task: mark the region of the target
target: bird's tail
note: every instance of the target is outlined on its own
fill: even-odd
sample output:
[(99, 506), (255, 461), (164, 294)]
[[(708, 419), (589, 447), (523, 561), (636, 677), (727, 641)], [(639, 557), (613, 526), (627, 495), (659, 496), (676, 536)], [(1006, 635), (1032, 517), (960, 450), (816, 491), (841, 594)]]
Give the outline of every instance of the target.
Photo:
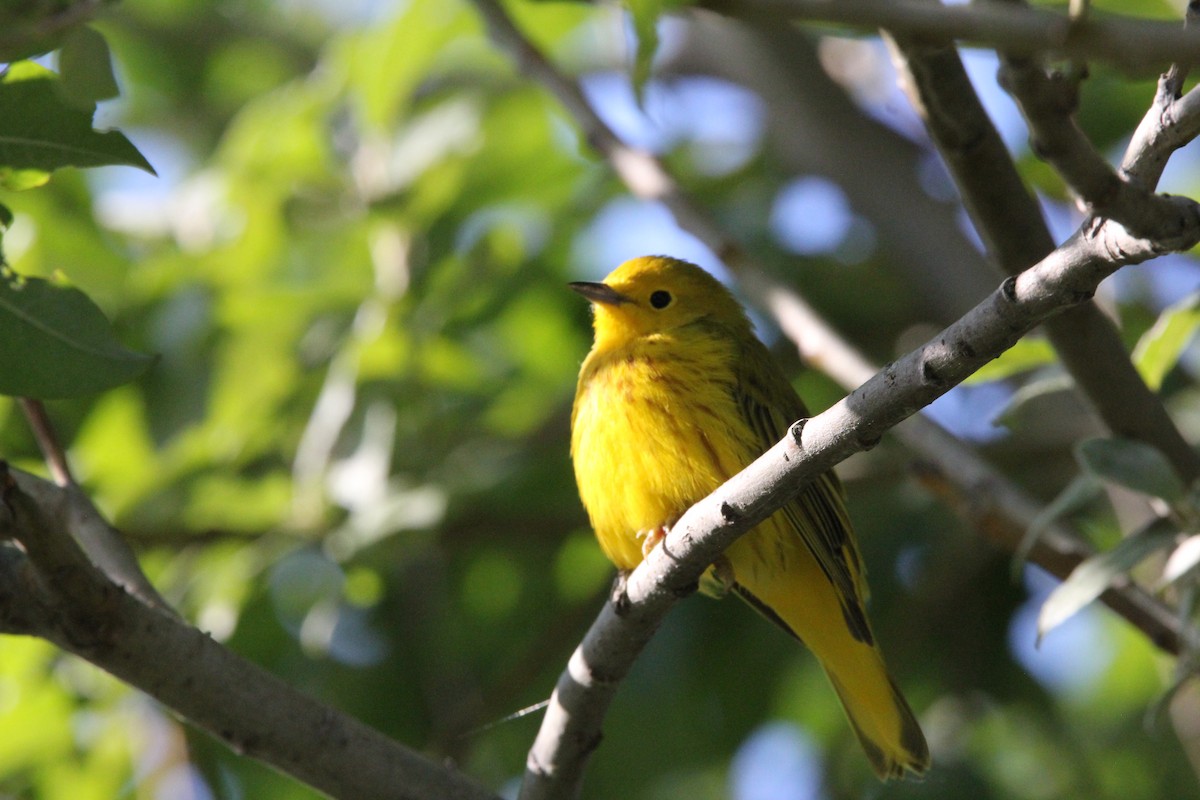
[(849, 670), (822, 659), (828, 678), (839, 697), (851, 725), (873, 769), (881, 780), (903, 778), (908, 771), (920, 776), (930, 764), (929, 750), (922, 731), (911, 709), (886, 669), (877, 649), (871, 648), (870, 655), (853, 664)]
[(923, 774), (930, 765), (928, 745), (913, 712), (891, 677), (864, 616), (859, 616), (857, 625), (848, 624), (842, 601), (829, 582), (822, 579), (814, 564), (796, 575), (784, 576), (778, 571), (738, 570), (738, 581), (734, 586), (736, 592), (764, 615), (807, 645), (821, 663), (876, 774), (883, 780), (904, 777), (906, 773)]

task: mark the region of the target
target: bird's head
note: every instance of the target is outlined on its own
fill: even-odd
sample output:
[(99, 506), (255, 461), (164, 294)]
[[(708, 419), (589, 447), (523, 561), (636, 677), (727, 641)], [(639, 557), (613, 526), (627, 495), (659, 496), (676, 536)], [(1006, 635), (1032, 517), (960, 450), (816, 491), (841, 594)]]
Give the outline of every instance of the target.
[(643, 256), (626, 261), (599, 283), (575, 282), (568, 285), (593, 303), (596, 343), (598, 347), (618, 345), (642, 337), (670, 332), (701, 320), (729, 329), (732, 335), (750, 334), (750, 325), (744, 311), (729, 291), (711, 275), (694, 264), (666, 256)]

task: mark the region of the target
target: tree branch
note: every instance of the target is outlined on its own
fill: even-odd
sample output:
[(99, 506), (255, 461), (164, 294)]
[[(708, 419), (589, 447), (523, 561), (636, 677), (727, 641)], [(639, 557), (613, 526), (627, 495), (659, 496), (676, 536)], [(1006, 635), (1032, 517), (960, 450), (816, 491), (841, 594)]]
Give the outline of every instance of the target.
[[(1037, 203), (1021, 179), (1006, 148), (971, 85), (957, 52), (949, 45), (932, 45), (889, 33), (888, 39), (908, 94), (961, 191), (963, 202), (990, 254), (1004, 271), (1014, 275), (1053, 251), (1054, 243)], [(1187, 484), (1200, 477), (1200, 459), (1181, 434), (1156, 395), (1150, 391), (1130, 361), (1115, 325), (1090, 301), (1077, 306), (1045, 322), (1045, 330), (1068, 372), (1108, 429), (1116, 435), (1146, 442), (1163, 452)], [(1189, 113), (1174, 114), (1173, 100), (1160, 93), (1144, 125), (1142, 137), (1135, 136), (1130, 148), (1140, 159), (1161, 158), (1161, 163), (1152, 177), (1144, 168), (1139, 177), (1147, 188), (1153, 188), (1169, 154), (1198, 133)]]
[(910, 0), (711, 0), (703, 4), (720, 12), (741, 16), (764, 13), (777, 19), (829, 23), (861, 30), (886, 29), (894, 33), (932, 43), (961, 42), (998, 48), (1019, 55), (1042, 53), (1107, 62), (1131, 70), (1162, 69), (1170, 62), (1193, 64), (1200, 62), (1200, 37), (1195, 30), (1185, 30), (1171, 23), (1093, 11), (1080, 19), (1047, 10), (996, 3), (950, 5)]
[(262, 761), (334, 797), (349, 800), (496, 800), (496, 796), (456, 772), (431, 762), (349, 716), (303, 695), (276, 677), (236, 655), (167, 610), (147, 604), (108, 579), (77, 545), (73, 522), (80, 516), (71, 493), (6, 467), (0, 478), (0, 535), (21, 545), (0, 544), (0, 631), (39, 636), (87, 660), (151, 696), (237, 751)]
[(1119, 175), (1096, 150), (1075, 121), (1074, 114), (1078, 107), (1080, 74), (1048, 73), (1037, 58), (1001, 54), (1000, 83), (1017, 102), (1031, 133), (1031, 146), (1036, 154), (1056, 168), (1092, 216), (1113, 219), (1138, 237), (1164, 239), (1176, 234), (1171, 228), (1178, 220), (1168, 207), (1169, 200), (1153, 193), (1149, 187)]
[[(920, 183), (921, 164), (928, 150), (866, 113), (824, 69), (816, 41), (804, 30), (776, 24), (732, 24), (728, 18), (709, 13), (689, 16), (685, 38), (670, 49), (670, 58), (657, 68), (675, 73), (712, 75), (742, 85), (760, 97), (768, 110), (766, 125), (769, 153), (789, 174), (826, 176), (844, 191), (853, 210), (870, 221), (878, 238), (878, 252), (888, 252), (888, 264), (911, 288), (919, 316), (944, 324), (958, 317), (994, 288), (997, 278), (974, 243), (963, 234), (959, 203), (931, 196)], [(853, 143), (847, 143), (846, 131), (854, 131)]]
[[(619, 683), (674, 601), (692, 591), (703, 569), (738, 536), (763, 519), (806, 482), (855, 451), (872, 446), (886, 429), (914, 413), (1008, 347), (1040, 321), (1090, 297), (1100, 280), (1123, 265), (1147, 259), (1163, 250), (1159, 244), (1135, 239), (1124, 231), (1100, 228), (1082, 231), (1033, 268), (1013, 279), (929, 344), (881, 371), (829, 411), (793, 427), (793, 434), (688, 512), (676, 524), (663, 546), (653, 551), (603, 609), (560, 678), (528, 760), (522, 800), (573, 796), (588, 757), (599, 741), (602, 720)], [(665, 201), (682, 225), (707, 243), (748, 282), (751, 275), (761, 291), (769, 283), (748, 266), (739, 249), (687, 197), (657, 159), (645, 154), (633, 154), (596, 116), (576, 88), (524, 39), (494, 0), (475, 0), (495, 42), (515, 55), (519, 65), (565, 101), (590, 140), (637, 194)], [(1164, 607), (1135, 586), (1106, 592), (1108, 602), (1164, 647), (1177, 652), (1182, 637), (1191, 637)], [(1086, 551), (1072, 538), (1045, 537), (1033, 553), (1074, 566)], [(992, 473), (967, 449), (955, 445), (946, 450), (980, 471), (970, 473), (987, 481)], [(807, 308), (800, 299), (775, 286), (767, 290)], [(1189, 200), (1172, 209), (1184, 214), (1196, 213)], [(639, 165), (638, 181), (627, 177), (630, 163)], [(1006, 501), (1031, 507), (1021, 495)], [(838, 358), (856, 355), (843, 345)], [(853, 382), (853, 368), (838, 376)], [(1190, 225), (1200, 239), (1200, 219)], [(841, 345), (835, 334), (823, 338)]]

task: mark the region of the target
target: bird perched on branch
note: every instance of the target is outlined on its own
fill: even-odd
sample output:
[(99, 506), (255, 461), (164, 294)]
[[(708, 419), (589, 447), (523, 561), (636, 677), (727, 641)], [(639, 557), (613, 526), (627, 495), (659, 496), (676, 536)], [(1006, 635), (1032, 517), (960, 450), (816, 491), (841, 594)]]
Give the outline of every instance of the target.
[[(808, 415), (805, 406), (757, 338), (742, 307), (718, 281), (695, 265), (668, 257), (641, 257), (625, 262), (600, 283), (578, 282), (569, 285), (593, 303), (595, 339), (580, 373), (572, 418), (572, 458), (580, 494), (602, 549), (620, 570), (633, 570), (691, 505), (702, 499), (783, 437), (791, 423)], [(928, 747), (917, 720), (886, 668), (867, 617), (865, 575), (837, 477), (828, 471), (777, 512), (735, 542), (710, 571), (708, 579), (735, 593), (806, 646), (818, 657), (876, 774), (883, 780), (924, 773), (929, 764)]]

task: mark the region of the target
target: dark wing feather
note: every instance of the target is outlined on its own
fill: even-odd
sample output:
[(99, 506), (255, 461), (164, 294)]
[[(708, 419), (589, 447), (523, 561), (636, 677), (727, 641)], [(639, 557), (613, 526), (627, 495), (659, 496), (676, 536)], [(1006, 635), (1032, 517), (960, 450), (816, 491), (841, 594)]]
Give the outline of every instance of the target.
[[(834, 473), (828, 471), (814, 481), (780, 511), (814, 556), (821, 570), (838, 591), (846, 623), (856, 639), (870, 644), (873, 638), (863, 608), (866, 587), (861, 562), (844, 505), (841, 485)], [(792, 423), (809, 414), (802, 402), (771, 360), (765, 348), (754, 340), (739, 366), (736, 399), (745, 421), (757, 439), (759, 452), (765, 451), (783, 437)]]

